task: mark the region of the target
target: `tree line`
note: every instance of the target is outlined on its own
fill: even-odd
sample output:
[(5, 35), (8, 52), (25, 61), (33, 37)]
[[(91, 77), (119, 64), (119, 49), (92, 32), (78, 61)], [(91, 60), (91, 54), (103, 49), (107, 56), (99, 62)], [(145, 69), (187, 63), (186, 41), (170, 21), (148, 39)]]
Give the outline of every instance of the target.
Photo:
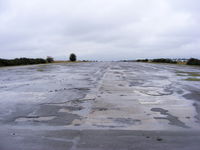
[[(24, 65), (28, 65), (41, 64), (50, 63), (54, 62), (54, 58), (49, 56), (45, 59), (41, 58), (24, 58), (26, 57), (21, 58), (9, 59), (4, 59), (0, 58), (0, 67), (5, 66), (13, 66)], [(71, 55), (70, 53), (69, 60), (72, 61), (73, 61), (73, 62), (77, 60), (77, 56), (73, 53)]]
[[(178, 60), (166, 58), (159, 58), (157, 59), (139, 59), (135, 61), (140, 62), (146, 62), (161, 63), (165, 63), (176, 64), (180, 62), (181, 61), (183, 60)], [(184, 60), (187, 65), (200, 65), (200, 60), (195, 58), (191, 58), (187, 60), (185, 58)]]
[(54, 61), (52, 57), (47, 57), (47, 59), (37, 58), (33, 59), (35, 58), (24, 58), (8, 59), (0, 59), (0, 66), (13, 66), (22, 65), (26, 65), (41, 64), (50, 63)]

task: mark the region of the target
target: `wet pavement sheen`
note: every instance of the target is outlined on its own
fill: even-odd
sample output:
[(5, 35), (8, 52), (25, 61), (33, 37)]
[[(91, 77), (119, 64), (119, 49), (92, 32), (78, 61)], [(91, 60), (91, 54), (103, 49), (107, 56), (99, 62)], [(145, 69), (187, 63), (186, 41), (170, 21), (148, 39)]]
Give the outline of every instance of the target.
[(200, 68), (181, 65), (173, 65), (142, 63), (126, 62), (96, 62), (94, 63), (77, 63), (40, 65), (13, 67), (0, 68), (0, 150), (30, 150), (57, 150), (67, 149), (72, 150), (88, 150), (92, 149), (97, 150), (112, 150), (147, 149), (175, 149), (187, 149), (189, 150), (198, 149), (200, 138), (200, 81), (189, 81), (188, 78), (200, 78)]

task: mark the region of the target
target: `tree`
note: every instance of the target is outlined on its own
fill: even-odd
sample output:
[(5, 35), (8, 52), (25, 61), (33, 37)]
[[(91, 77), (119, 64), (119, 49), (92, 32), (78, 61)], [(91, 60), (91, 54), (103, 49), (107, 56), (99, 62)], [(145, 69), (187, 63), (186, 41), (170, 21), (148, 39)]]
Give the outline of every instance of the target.
[(70, 55), (69, 60), (72, 61), (76, 61), (76, 59), (77, 59), (75, 54), (73, 53), (71, 54)]
[(199, 59), (191, 58), (187, 61), (187, 65), (200, 65), (200, 60)]
[(54, 61), (53, 57), (48, 56), (47, 59), (46, 59), (48, 63), (50, 63), (54, 62)]

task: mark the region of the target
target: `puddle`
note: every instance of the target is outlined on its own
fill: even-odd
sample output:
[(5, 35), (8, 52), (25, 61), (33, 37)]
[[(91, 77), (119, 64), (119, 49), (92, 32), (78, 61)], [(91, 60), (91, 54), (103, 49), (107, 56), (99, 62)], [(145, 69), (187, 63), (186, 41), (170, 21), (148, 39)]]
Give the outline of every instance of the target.
[(16, 119), (15, 121), (18, 122), (23, 122), (30, 121), (34, 122), (47, 121), (54, 119), (56, 116), (49, 116), (45, 117), (33, 116), (29, 116), (25, 117), (21, 117)]
[(146, 90), (140, 91), (141, 93), (151, 96), (158, 96), (171, 95), (173, 94), (173, 91), (166, 89), (157, 89), (153, 90), (154, 89), (150, 90)]

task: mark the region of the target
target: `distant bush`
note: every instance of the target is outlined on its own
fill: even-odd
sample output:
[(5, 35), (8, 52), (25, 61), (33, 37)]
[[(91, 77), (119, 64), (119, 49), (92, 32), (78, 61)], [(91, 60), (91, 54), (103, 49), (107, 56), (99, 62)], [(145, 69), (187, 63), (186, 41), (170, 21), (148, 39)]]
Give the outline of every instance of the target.
[[(88, 60), (82, 60), (82, 62), (91, 62)], [(96, 62), (98, 61), (93, 61)]]
[(187, 65), (200, 65), (200, 60), (199, 59), (191, 58), (187, 61)]
[(176, 64), (178, 62), (171, 59), (160, 58), (158, 59), (153, 59), (152, 62), (161, 63), (169, 63)]
[(146, 59), (139, 59), (135, 61), (139, 62), (148, 62), (150, 60)]
[(54, 62), (54, 58), (49, 56), (46, 58), (46, 60), (49, 64), (50, 63)]
[(5, 59), (0, 59), (0, 66), (10, 66), (23, 65), (38, 64), (42, 64), (46, 63), (46, 60), (44, 59), (38, 58), (34, 59), (30, 58), (18, 58), (14, 59), (9, 59), (11, 60)]

